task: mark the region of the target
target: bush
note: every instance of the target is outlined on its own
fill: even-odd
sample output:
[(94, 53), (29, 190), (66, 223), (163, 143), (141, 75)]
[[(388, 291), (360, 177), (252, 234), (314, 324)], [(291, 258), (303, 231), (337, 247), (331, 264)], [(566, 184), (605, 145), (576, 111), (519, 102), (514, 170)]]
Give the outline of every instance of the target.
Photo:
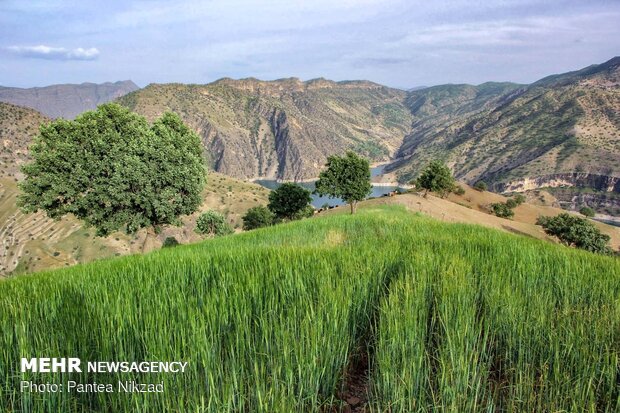
[(486, 191), (488, 188), (487, 184), (483, 181), (479, 181), (475, 183), (474, 188), (475, 189), (481, 192)]
[(507, 204), (503, 203), (494, 203), (490, 205), (491, 210), (493, 213), (495, 215), (502, 218), (511, 218), (514, 216), (514, 212)]
[(455, 194), (460, 196), (465, 194), (465, 189), (460, 185), (456, 185), (453, 191)]
[(198, 217), (195, 230), (198, 234), (216, 237), (228, 235), (234, 232), (234, 229), (226, 222), (226, 218), (221, 214), (213, 210), (209, 210)]
[(595, 212), (594, 209), (590, 208), (591, 207), (583, 206), (579, 211), (581, 214), (587, 217), (591, 218), (595, 216)]
[(563, 213), (553, 217), (539, 217), (537, 220), (537, 225), (541, 225), (547, 234), (557, 237), (563, 244), (586, 250), (592, 252), (608, 255), (612, 253), (611, 249), (608, 245), (610, 238), (608, 235), (601, 233), (599, 229), (586, 219), (571, 215), (567, 213)]
[(314, 207), (312, 205), (308, 205), (294, 215), (293, 219), (297, 220), (305, 218), (308, 218), (314, 215), (314, 211), (315, 211)]
[(515, 204), (520, 205), (526, 202), (526, 198), (524, 195), (520, 194), (516, 194), (511, 198), (517, 203)]
[(163, 243), (162, 248), (168, 248), (177, 246), (179, 244), (178, 240), (174, 237), (172, 236), (168, 236), (170, 237), (166, 237)]
[(275, 216), (267, 207), (263, 206), (257, 206), (249, 209), (243, 217), (243, 230), (250, 230), (269, 226), (273, 225)]
[(508, 208), (513, 209), (517, 207), (518, 205), (517, 201), (515, 199), (511, 198), (507, 200), (505, 204)]

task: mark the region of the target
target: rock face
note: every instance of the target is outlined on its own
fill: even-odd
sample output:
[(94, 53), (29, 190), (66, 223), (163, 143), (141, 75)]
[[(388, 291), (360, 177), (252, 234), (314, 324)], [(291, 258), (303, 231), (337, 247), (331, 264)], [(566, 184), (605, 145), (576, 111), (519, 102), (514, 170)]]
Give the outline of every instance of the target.
[(260, 178), (290, 180), (302, 180), (315, 178), (329, 155), (342, 153), (350, 149), (375, 161), (387, 161), (396, 153), (411, 125), (411, 115), (405, 104), (406, 92), (367, 82), (336, 82), (320, 79), (303, 82), (294, 78), (267, 82), (254, 79), (233, 80), (223, 79), (207, 85), (155, 84), (121, 98), (119, 102), (152, 120), (167, 110), (175, 111), (201, 135), (214, 169), (231, 176), (246, 179)]
[(610, 176), (585, 173), (566, 173), (562, 174), (553, 174), (540, 176), (502, 183), (493, 184), (493, 189), (498, 192), (520, 192), (544, 188), (572, 187), (589, 188), (602, 192), (613, 192), (620, 193), (620, 176)]
[(60, 118), (72, 119), (84, 111), (95, 109), (99, 105), (113, 100), (139, 89), (131, 80), (112, 83), (108, 82), (101, 84), (88, 83), (76, 84), (64, 84), (24, 89), (0, 86), (0, 101), (32, 108), (51, 118)]

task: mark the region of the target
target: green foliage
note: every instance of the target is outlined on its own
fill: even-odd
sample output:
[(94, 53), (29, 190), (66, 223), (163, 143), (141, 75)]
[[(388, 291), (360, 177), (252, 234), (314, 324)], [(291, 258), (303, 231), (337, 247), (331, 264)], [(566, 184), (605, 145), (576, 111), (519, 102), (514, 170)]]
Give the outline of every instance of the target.
[(213, 210), (208, 211), (203, 213), (197, 218), (195, 231), (199, 234), (216, 237), (228, 235), (234, 233), (234, 230), (221, 213)]
[(493, 214), (499, 217), (504, 218), (511, 218), (514, 216), (514, 212), (510, 206), (506, 203), (493, 203), (489, 206)]
[(594, 209), (590, 208), (591, 207), (583, 206), (579, 211), (581, 214), (585, 216), (590, 218), (594, 217), (596, 213), (595, 213)]
[(465, 194), (465, 189), (460, 185), (456, 185), (453, 191), (455, 194), (461, 196)]
[(168, 248), (178, 246), (179, 244), (178, 240), (174, 237), (172, 236), (168, 236), (170, 237), (166, 237), (163, 243), (162, 248)]
[(312, 217), (314, 214), (315, 210), (313, 206), (311, 205), (306, 205), (306, 206), (295, 214), (294, 215), (293, 219), (296, 220)]
[[(446, 224), (415, 215), (398, 208), (372, 209), (353, 215), (329, 216), (169, 249), (0, 282), (0, 412), (185, 412), (218, 413), (237, 412), (280, 413), (325, 411), (341, 391), (343, 373), (362, 344), (374, 350), (368, 354), (369, 412), (618, 412), (617, 362), (620, 356), (617, 331), (620, 260), (588, 254), (548, 243), (469, 225)], [(106, 361), (180, 360), (189, 362), (184, 374), (152, 374), (98, 373), (97, 383), (137, 380), (164, 384), (164, 393), (68, 392), (34, 394), (20, 391), (20, 381), (61, 383), (71, 379), (83, 383), (93, 382), (93, 374), (20, 373), (19, 358), (52, 354)]]
[(441, 161), (436, 160), (431, 162), (422, 172), (420, 176), (415, 181), (416, 188), (423, 189), (427, 192), (429, 191), (437, 193), (443, 197), (452, 192), (455, 186), (455, 181), (449, 168)]
[(269, 226), (273, 225), (275, 216), (267, 207), (260, 205), (262, 206), (258, 206), (250, 208), (243, 217), (243, 228), (245, 231)]
[(299, 185), (292, 183), (285, 183), (269, 193), (269, 201), (268, 208), (275, 214), (276, 218), (283, 219), (293, 220), (304, 210), (308, 207), (311, 201), (311, 193), (307, 190)]
[(518, 202), (513, 198), (508, 198), (505, 203), (508, 208), (513, 209), (517, 207), (518, 206)]
[(358, 202), (363, 200), (371, 193), (372, 187), (370, 180), (371, 176), (368, 160), (362, 158), (351, 152), (347, 152), (345, 156), (340, 157), (335, 155), (328, 157), (326, 169), (320, 173), (319, 178), (315, 185), (315, 192), (322, 196), (327, 195), (333, 198), (341, 198), (351, 206), (351, 213), (355, 213), (355, 206)]
[(41, 127), (40, 133), (31, 149), (32, 162), (23, 167), (25, 179), (21, 186), (20, 204), (25, 212), (45, 211), (49, 217), (56, 219), (70, 213), (97, 229), (97, 235), (104, 236), (124, 227), (129, 234), (144, 227), (179, 224), (179, 216), (193, 213), (201, 203), (201, 194), (205, 181), (205, 170), (202, 159), (202, 146), (199, 137), (186, 126), (176, 114), (166, 113), (150, 127), (144, 118), (116, 104), (105, 104), (92, 111), (80, 115), (73, 121), (59, 119)]
[(610, 240), (609, 236), (601, 233), (597, 227), (586, 219), (582, 218), (567, 213), (563, 213), (553, 217), (539, 217), (537, 221), (537, 225), (541, 225), (547, 234), (557, 237), (563, 244), (586, 250), (592, 252), (603, 254), (611, 254), (612, 251), (608, 244)]
[(487, 191), (488, 187), (485, 181), (479, 181), (474, 184), (473, 188), (481, 192)]
[(517, 206), (522, 204), (525, 203), (526, 199), (526, 197), (522, 194), (516, 194), (512, 196), (512, 198), (515, 202)]

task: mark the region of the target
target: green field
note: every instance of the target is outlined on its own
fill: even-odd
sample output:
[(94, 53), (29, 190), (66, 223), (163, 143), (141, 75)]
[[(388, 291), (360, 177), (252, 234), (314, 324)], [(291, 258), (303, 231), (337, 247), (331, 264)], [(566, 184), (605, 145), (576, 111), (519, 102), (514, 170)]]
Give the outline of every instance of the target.
[[(474, 226), (440, 223), (395, 207), (362, 210), (356, 216), (327, 216), (138, 256), (115, 259), (0, 282), (0, 409), (11, 412), (311, 412), (338, 411), (338, 395), (347, 383), (342, 377), (362, 358), (368, 359), (368, 412), (620, 412), (620, 260)], [(20, 357), (78, 357), (85, 361), (188, 360), (189, 370), (182, 374), (80, 374), (20, 373)], [(111, 383), (128, 379), (165, 384), (165, 393), (21, 393), (20, 380), (62, 383), (68, 381)]]

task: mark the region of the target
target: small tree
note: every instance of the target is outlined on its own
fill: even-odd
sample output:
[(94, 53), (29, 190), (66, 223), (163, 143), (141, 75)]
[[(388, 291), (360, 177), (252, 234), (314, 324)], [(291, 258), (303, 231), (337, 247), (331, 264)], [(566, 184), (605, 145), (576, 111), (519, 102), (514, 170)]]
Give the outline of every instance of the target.
[(243, 230), (250, 230), (273, 225), (275, 216), (267, 207), (263, 206), (257, 206), (249, 209), (243, 217)]
[(201, 194), (205, 181), (202, 144), (199, 137), (186, 126), (176, 114), (166, 113), (150, 127), (143, 117), (117, 104), (105, 104), (92, 111), (86, 112), (72, 121), (59, 119), (41, 127), (39, 135), (30, 149), (33, 161), (22, 168), (26, 178), (20, 186), (22, 191), (19, 202), (25, 212), (44, 211), (51, 218), (57, 219), (70, 213), (96, 229), (97, 236), (105, 236), (123, 227), (130, 234), (144, 227), (156, 230), (162, 225), (180, 223), (179, 216), (193, 213), (202, 202)]
[(429, 191), (438, 193), (440, 196), (444, 197), (454, 190), (455, 185), (455, 181), (449, 168), (442, 161), (432, 161), (415, 181), (416, 188), (424, 189), (425, 191), (424, 196), (426, 197)]
[(202, 235), (217, 237), (232, 234), (235, 230), (226, 222), (226, 218), (221, 214), (213, 210), (209, 210), (199, 216), (196, 222), (196, 232)]
[(517, 201), (514, 198), (510, 198), (506, 200), (506, 203), (505, 203), (508, 208), (513, 209), (517, 207), (518, 205)]
[(526, 197), (522, 194), (514, 194), (512, 198), (515, 202), (517, 206), (522, 204), (525, 203), (526, 199)]
[(460, 185), (456, 185), (453, 191), (455, 194), (461, 196), (465, 194), (465, 189)]
[(553, 217), (539, 217), (537, 221), (537, 225), (541, 225), (547, 234), (557, 237), (563, 244), (593, 252), (607, 255), (613, 253), (608, 244), (610, 240), (609, 236), (601, 233), (599, 229), (586, 219), (571, 215), (567, 213), (563, 213)]
[(488, 187), (486, 183), (483, 181), (479, 181), (474, 184), (474, 189), (475, 189), (481, 192), (486, 191)]
[(586, 217), (587, 217), (591, 218), (595, 216), (595, 210), (589, 207), (585, 206), (581, 208), (579, 212)]
[(348, 152), (343, 156), (330, 156), (327, 161), (325, 170), (320, 173), (319, 178), (315, 185), (315, 193), (322, 196), (327, 195), (331, 198), (340, 198), (350, 205), (351, 210), (351, 214), (354, 214), (357, 203), (363, 200), (371, 193), (372, 187), (370, 180), (371, 176), (368, 160), (361, 158), (352, 152)]
[(294, 220), (297, 214), (309, 205), (311, 201), (310, 191), (309, 191), (298, 185), (293, 183), (284, 183), (269, 194), (269, 202), (268, 206), (269, 210), (273, 212), (277, 218), (284, 219)]
[(490, 205), (491, 211), (497, 216), (503, 218), (512, 218), (514, 215), (514, 211), (507, 204), (503, 203), (494, 203)]

